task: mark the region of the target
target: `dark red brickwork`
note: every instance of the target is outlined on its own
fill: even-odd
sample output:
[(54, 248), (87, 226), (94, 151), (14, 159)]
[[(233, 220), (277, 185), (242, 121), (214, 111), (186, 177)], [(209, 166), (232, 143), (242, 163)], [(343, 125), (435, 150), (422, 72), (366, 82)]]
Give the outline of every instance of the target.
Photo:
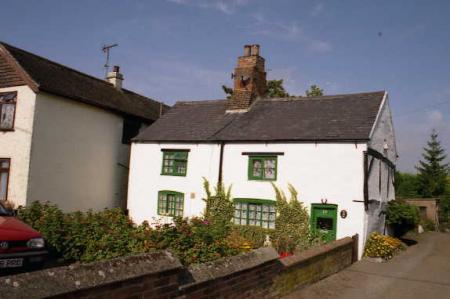
[(24, 85), (27, 83), (25, 81), (16, 69), (9, 63), (8, 62), (6, 54), (2, 48), (0, 46), (0, 88)]
[(274, 248), (262, 248), (237, 256), (221, 259), (208, 263), (183, 267), (178, 260), (168, 252), (159, 252), (82, 265), (56, 268), (0, 278), (0, 294), (10, 298), (112, 298), (116, 299), (135, 298), (176, 298), (180, 299), (205, 298), (278, 298), (297, 289), (348, 267), (352, 262), (357, 238), (346, 237), (320, 247), (311, 249), (280, 260)]
[(265, 60), (259, 54), (259, 45), (246, 45), (244, 48), (244, 56), (239, 57), (234, 73), (234, 85), (233, 94), (228, 104), (228, 111), (237, 110), (244, 110), (248, 109), (254, 100), (259, 97), (263, 97), (266, 93), (267, 88), (266, 83)]

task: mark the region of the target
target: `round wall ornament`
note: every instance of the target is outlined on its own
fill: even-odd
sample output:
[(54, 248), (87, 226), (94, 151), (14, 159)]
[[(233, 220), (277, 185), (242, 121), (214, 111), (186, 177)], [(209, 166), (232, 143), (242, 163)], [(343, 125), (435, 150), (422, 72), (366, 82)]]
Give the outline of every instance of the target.
[(341, 218), (345, 219), (347, 216), (347, 211), (345, 210), (341, 210), (340, 213)]

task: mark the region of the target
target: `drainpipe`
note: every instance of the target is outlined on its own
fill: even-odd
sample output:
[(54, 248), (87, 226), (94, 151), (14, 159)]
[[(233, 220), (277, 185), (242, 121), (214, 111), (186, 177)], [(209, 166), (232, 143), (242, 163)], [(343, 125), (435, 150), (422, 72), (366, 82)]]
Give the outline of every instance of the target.
[(223, 168), (223, 159), (224, 147), (225, 143), (223, 142), (221, 142), (220, 145), (220, 151), (219, 166), (218, 181), (218, 185), (221, 186), (223, 179), (223, 174), (222, 176)]
[(367, 151), (365, 151), (363, 152), (364, 158), (364, 166), (363, 164), (364, 172), (364, 205), (366, 212), (368, 209), (369, 205), (369, 201), (368, 182), (368, 155)]

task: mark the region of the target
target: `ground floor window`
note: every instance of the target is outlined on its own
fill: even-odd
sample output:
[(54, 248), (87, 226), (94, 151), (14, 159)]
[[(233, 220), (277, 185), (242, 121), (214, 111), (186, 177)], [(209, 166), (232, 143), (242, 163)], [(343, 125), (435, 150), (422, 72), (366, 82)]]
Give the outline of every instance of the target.
[(10, 159), (2, 158), (0, 158), (0, 200), (7, 200), (8, 186), (9, 177), (10, 171)]
[(165, 190), (158, 193), (158, 215), (167, 216), (183, 216), (184, 200), (184, 194), (179, 192), (173, 191), (169, 191)]
[(260, 226), (266, 228), (274, 229), (275, 227), (276, 210), (275, 205), (275, 201), (270, 200), (252, 199), (246, 199), (241, 198), (237, 199), (234, 199), (235, 212), (234, 213), (234, 224)]

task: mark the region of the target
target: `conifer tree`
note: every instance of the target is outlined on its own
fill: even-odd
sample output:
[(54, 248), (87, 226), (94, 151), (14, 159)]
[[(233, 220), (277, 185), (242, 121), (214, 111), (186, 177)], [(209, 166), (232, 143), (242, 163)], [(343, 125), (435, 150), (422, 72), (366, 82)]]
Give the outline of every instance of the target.
[(440, 143), (437, 132), (433, 130), (422, 155), (424, 159), (419, 161), (419, 165), (415, 167), (418, 169), (419, 193), (422, 197), (437, 197), (445, 193), (447, 178), (449, 171), (449, 164), (443, 162), (446, 158), (445, 150)]

